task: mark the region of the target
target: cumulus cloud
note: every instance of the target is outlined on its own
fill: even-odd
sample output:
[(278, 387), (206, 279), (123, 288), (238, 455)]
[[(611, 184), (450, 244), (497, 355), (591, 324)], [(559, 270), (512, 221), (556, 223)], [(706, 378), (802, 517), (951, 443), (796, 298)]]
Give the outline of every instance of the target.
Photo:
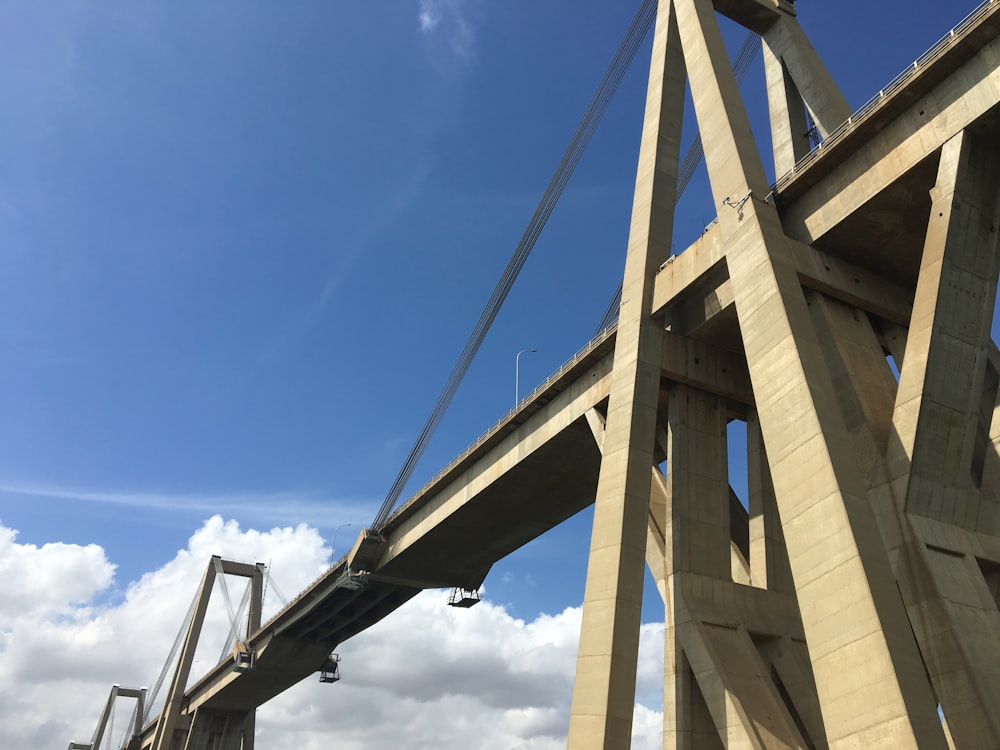
[[(525, 621), (511, 616), (505, 607), (486, 601), (468, 611), (446, 607), (447, 592), (427, 591), (378, 624), (340, 646), (342, 680), (332, 686), (308, 679), (259, 709), (257, 731), (261, 746), (324, 750), (333, 743), (344, 750), (390, 748), (453, 750), (546, 750), (564, 747), (580, 621), (579, 607)], [(15, 532), (0, 526), (0, 574), (4, 574), (4, 600), (20, 602), (5, 612), (0, 647), (0, 747), (52, 746), (89, 739), (113, 682), (134, 688), (153, 684), (212, 554), (247, 562), (271, 560), (274, 578), (287, 595), (301, 590), (330, 564), (330, 551), (316, 530), (304, 525), (258, 532), (217, 516), (207, 521), (169, 563), (127, 584), (124, 600), (101, 606), (101, 593), (114, 584), (114, 567), (99, 547), (50, 544), (39, 547), (17, 544)], [(645, 625), (642, 632), (634, 747), (651, 748), (661, 744), (662, 666), (663, 625)], [(217, 662), (230, 628), (225, 606), (215, 591), (195, 663), (194, 680)], [(269, 596), (265, 618), (282, 604)], [(127, 720), (120, 712), (115, 734), (124, 731)], [(233, 600), (240, 597), (239, 585), (229, 583)]]
[(83, 547), (58, 543), (41, 546), (17, 544), (15, 530), (0, 527), (0, 580), (5, 581), (4, 596), (0, 598), (0, 618), (7, 622), (16, 616), (32, 615), (41, 610), (63, 614), (71, 609), (73, 604), (85, 602), (110, 585), (114, 574), (114, 566), (108, 562), (102, 549), (95, 545)]
[[(42, 747), (89, 739), (113, 683), (130, 687), (151, 686), (158, 675), (212, 554), (248, 562), (272, 560), (273, 575), (285, 592), (294, 593), (316, 578), (328, 564), (330, 551), (316, 530), (304, 525), (267, 531), (243, 530), (217, 516), (207, 521), (190, 539), (187, 547), (161, 568), (127, 584), (124, 599), (114, 605), (97, 603), (113, 583), (113, 568), (99, 547), (53, 544), (38, 547), (18, 544), (13, 531), (0, 526), (0, 575), (4, 575), (2, 600), (12, 609), (4, 612), (0, 650), (0, 747)], [(194, 673), (201, 674), (217, 662), (230, 631), (229, 616), (219, 596), (215, 593), (205, 625), (207, 636), (196, 654)], [(281, 605), (272, 595), (265, 606), (265, 616)], [(234, 584), (231, 594), (237, 601), (243, 591)]]
[[(446, 607), (447, 592), (426, 591), (389, 617), (340, 647), (342, 681), (332, 686), (307, 680), (263, 707), (258, 714), (258, 736), (261, 745), (320, 750), (334, 741), (338, 748), (349, 750), (404, 747), (408, 750), (560, 750), (565, 747), (581, 613), (579, 606), (551, 615), (544, 614), (530, 622), (512, 617), (505, 609), (486, 600), (468, 611)], [(637, 696), (651, 700), (650, 706), (636, 705), (633, 747), (639, 750), (662, 747), (662, 624), (648, 624), (641, 629), (640, 661), (645, 665), (638, 675)]]

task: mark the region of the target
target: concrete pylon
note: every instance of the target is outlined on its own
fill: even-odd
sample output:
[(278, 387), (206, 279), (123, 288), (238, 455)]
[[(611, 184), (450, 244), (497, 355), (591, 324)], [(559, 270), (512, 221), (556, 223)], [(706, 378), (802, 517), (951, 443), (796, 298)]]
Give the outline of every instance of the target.
[[(119, 698), (132, 698), (136, 701), (133, 713), (131, 733), (125, 743), (123, 750), (138, 750), (140, 743), (140, 734), (142, 727), (147, 690), (146, 688), (124, 688), (117, 684), (112, 686), (108, 700), (102, 713), (92, 739), (90, 743), (69, 742), (69, 750), (100, 750), (110, 723)], [(107, 747), (111, 741), (103, 745)]]
[[(786, 234), (719, 31), (717, 11), (762, 35), (776, 174), (787, 171), (850, 116), (849, 108), (797, 22), (793, 5), (785, 0), (660, 0), (658, 12), (609, 400), (587, 417), (602, 453), (568, 742), (573, 749), (630, 747), (644, 558), (665, 601), (664, 748), (694, 750), (724, 748), (1000, 748), (1000, 353), (989, 338), (1000, 264), (1000, 154), (996, 116), (946, 139), (933, 156), (937, 178), (913, 215), (926, 222), (922, 246), (911, 246), (913, 277), (893, 277), (891, 261), (852, 264)], [(684, 83), (688, 80), (719, 219), (710, 240), (719, 259), (698, 278), (679, 278), (669, 259)], [(734, 420), (745, 424), (749, 496), (744, 507), (729, 487), (727, 425)], [(890, 153), (884, 156), (882, 191), (850, 201), (892, 200), (892, 185), (914, 168), (894, 164)], [(953, 103), (966, 94), (957, 75), (939, 99)], [(917, 130), (925, 124), (922, 108), (896, 128)], [(657, 286), (672, 285), (672, 303), (657, 305)], [(847, 268), (855, 287), (832, 279)]]
[(607, 418), (604, 433), (580, 639), (568, 737), (569, 748), (626, 748), (630, 742), (646, 547), (646, 540), (659, 394), (662, 324), (651, 318), (652, 280), (670, 252), (677, 181), (685, 79), (677, 22), (670, 3), (661, 3), (654, 32), (653, 52), (625, 270)]
[(261, 622), (264, 573), (265, 567), (262, 562), (253, 565), (226, 560), (213, 555), (207, 567), (196, 596), (191, 618), (159, 719), (148, 746), (152, 750), (173, 750), (178, 747), (187, 750), (206, 750), (213, 747), (222, 750), (253, 750), (255, 741), (255, 709), (232, 711), (199, 708), (187, 715), (184, 695), (214, 584), (218, 578), (224, 585), (225, 575), (232, 575), (250, 579), (250, 592), (245, 630), (243, 634), (237, 632), (239, 615), (232, 610), (231, 603), (227, 601), (233, 633), (237, 640), (234, 657), (239, 668), (241, 655), (246, 659), (244, 663), (246, 670), (253, 667), (254, 656), (242, 640), (260, 629)]

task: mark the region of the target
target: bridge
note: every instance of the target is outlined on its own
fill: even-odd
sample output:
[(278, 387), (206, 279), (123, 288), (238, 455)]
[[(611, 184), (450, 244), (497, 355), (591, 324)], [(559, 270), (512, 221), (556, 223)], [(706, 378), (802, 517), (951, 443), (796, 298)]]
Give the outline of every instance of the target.
[[(642, 577), (648, 564), (666, 606), (664, 748), (1000, 748), (1000, 352), (989, 337), (1000, 262), (1000, 2), (988, 0), (859, 111), (852, 113), (797, 23), (793, 4), (780, 0), (660, 0), (619, 322), (607, 328), (398, 509), (360, 535), (348, 553), (265, 624), (260, 621), (264, 567), (216, 559), (209, 562), (161, 712), (143, 723), (143, 690), (115, 687), (107, 705), (124, 695), (139, 702), (129, 750), (253, 749), (254, 709), (308, 676), (337, 680), (336, 646), (386, 617), (424, 588), (455, 588), (459, 605), (472, 605), (491, 565), (586, 507), (596, 506), (568, 742), (570, 748), (628, 748), (634, 698)], [(670, 254), (684, 91), (689, 81), (718, 216), (684, 252)], [(768, 184), (719, 31), (716, 12), (731, 18), (763, 39), (777, 183)], [(212, 585), (218, 575), (250, 578), (249, 623), (230, 656), (189, 686), (191, 663)], [(728, 485), (726, 425), (733, 419), (746, 423), (749, 503), (743, 506)], [(100, 722), (93, 742), (69, 747), (97, 749), (103, 739)]]

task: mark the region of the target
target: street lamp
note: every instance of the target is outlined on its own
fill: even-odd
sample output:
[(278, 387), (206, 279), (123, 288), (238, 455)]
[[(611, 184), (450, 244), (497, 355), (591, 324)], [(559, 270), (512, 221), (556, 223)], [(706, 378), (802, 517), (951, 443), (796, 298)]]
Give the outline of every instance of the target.
[(337, 533), (338, 533), (340, 529), (351, 526), (351, 523), (347, 523), (336, 527), (333, 537), (332, 542), (332, 546), (331, 557), (335, 563), (336, 560), (335, 555)]
[(520, 402), (519, 395), (519, 359), (522, 354), (527, 353), (537, 352), (537, 349), (527, 349), (517, 352), (515, 359), (515, 409)]

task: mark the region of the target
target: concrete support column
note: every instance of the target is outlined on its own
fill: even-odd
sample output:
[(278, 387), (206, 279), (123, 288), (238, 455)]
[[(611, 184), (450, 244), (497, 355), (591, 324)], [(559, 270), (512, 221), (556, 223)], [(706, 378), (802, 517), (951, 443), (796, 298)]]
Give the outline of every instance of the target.
[(666, 503), (662, 523), (667, 530), (664, 560), (667, 578), (667, 619), (664, 637), (664, 748), (692, 750), (720, 747), (720, 735), (702, 695), (679, 636), (683, 629), (697, 628), (685, 606), (682, 581), (685, 572), (726, 580), (730, 578), (729, 494), (726, 446), (726, 413), (720, 398), (680, 384), (671, 384), (668, 406)]
[(825, 137), (848, 119), (853, 114), (850, 106), (795, 18), (784, 12), (763, 36), (764, 47), (770, 57), (779, 61), (789, 80), (786, 85), (792, 87), (808, 108), (814, 119), (820, 134)]
[[(998, 681), (997, 650), (981, 647), (985, 633), (1000, 633), (1000, 616), (975, 559), (959, 550), (946, 551), (926, 546), (915, 534), (902, 510), (904, 499), (893, 499), (883, 458), (891, 425), (895, 386), (875, 336), (865, 316), (847, 306), (811, 292), (810, 309), (826, 343), (826, 359), (853, 442), (858, 463), (871, 485), (870, 495), (894, 566), (913, 630), (940, 700), (962, 748), (998, 746), (994, 715), (986, 708), (1000, 700), (996, 693)], [(938, 485), (943, 495), (947, 487)], [(898, 449), (898, 436), (892, 436)]]
[(768, 189), (760, 162), (710, 0), (675, 0), (696, 112), (703, 139), (712, 187), (720, 213), (720, 225), (749, 367), (809, 649), (831, 748), (944, 748), (946, 744), (903, 605), (847, 437), (781, 224), (772, 206), (763, 202)]
[[(208, 565), (197, 594), (195, 605), (178, 661), (151, 744), (151, 750), (174, 750), (175, 733), (182, 728), (182, 713), (184, 694), (209, 603), (214, 583), (219, 576), (235, 575), (251, 579), (251, 600), (249, 604), (246, 638), (260, 628), (264, 572), (264, 564), (251, 565), (223, 560), (213, 555)], [(189, 750), (208, 750), (209, 737), (217, 736), (223, 739), (210, 741), (219, 743), (218, 750), (254, 750), (255, 711), (219, 712), (209, 710), (198, 712), (193, 720), (189, 718), (187, 727), (183, 728), (189, 734), (183, 746)], [(215, 731), (219, 721), (223, 728), (219, 731)]]
[(790, 171), (798, 161), (808, 154), (810, 150), (809, 126), (807, 122), (805, 104), (780, 57), (765, 43), (762, 50), (764, 63), (771, 124), (772, 148), (776, 175), (783, 175)]
[[(899, 442), (891, 445), (886, 457), (898, 496), (905, 497), (908, 513), (933, 513), (934, 485), (972, 488), (971, 465), (985, 371), (989, 354), (991, 325), (1000, 261), (1000, 208), (996, 176), (1000, 168), (1000, 149), (963, 131), (946, 144), (942, 150), (923, 255), (893, 421)], [(921, 482), (927, 483), (927, 491), (922, 491)]]
[(916, 541), (903, 548), (900, 564), (907, 570), (903, 586), (912, 623), (921, 643), (927, 668), (947, 719), (950, 732), (959, 747), (1000, 747), (1000, 716), (997, 712), (1000, 698), (1000, 613), (974, 557), (941, 549), (929, 548), (921, 541)]
[(197, 710), (193, 717), (186, 741), (183, 746), (184, 750), (253, 750), (254, 744), (255, 710), (224, 711), (202, 708)]
[[(893, 407), (897, 390), (897, 385), (877, 336), (866, 314), (856, 308), (827, 297), (819, 292), (808, 290), (806, 296), (813, 323), (822, 344), (824, 360), (834, 389), (857, 465), (868, 489), (868, 494), (890, 561), (898, 576), (895, 552), (909, 532), (900, 516), (902, 503), (896, 501), (887, 485), (888, 476), (884, 458), (890, 435)], [(905, 340), (905, 336), (890, 335), (893, 340)]]
[[(692, 704), (693, 676), (679, 641), (672, 595), (666, 603), (669, 613), (665, 622), (664, 643), (664, 725), (663, 750), (694, 750)], [(709, 727), (714, 731), (714, 727), (709, 721)]]
[(751, 585), (785, 593), (795, 593), (779, 513), (756, 410), (749, 409), (746, 428), (749, 505)]
[[(1000, 261), (1000, 192), (995, 179), (1000, 167), (1000, 149), (964, 131), (947, 143), (942, 150), (906, 352), (893, 419), (894, 434), (886, 455), (894, 494), (909, 516), (922, 516), (968, 528), (976, 528), (983, 504), (992, 502), (976, 493), (977, 478), (974, 466), (984, 380), (991, 344), (989, 339)], [(924, 659), (958, 747), (1000, 747), (1000, 647), (983, 647), (1000, 639), (1000, 614), (980, 568), (967, 549), (926, 544), (928, 540), (911, 536), (900, 552), (901, 585), (913, 626), (921, 641)]]
[(691, 668), (678, 640), (675, 628), (670, 628), (666, 636), (665, 660), (667, 669), (676, 678), (665, 686), (663, 750), (724, 750), (724, 745)]
[(658, 11), (630, 231), (602, 457), (596, 500), (567, 747), (618, 750), (630, 746), (650, 492), (650, 472), (654, 465), (654, 449), (661, 364), (662, 324), (651, 319), (653, 278), (670, 251), (677, 177), (685, 72), (670, 0), (661, 0)]
[(667, 511), (671, 534), (667, 537), (666, 556), (668, 570), (672, 573), (690, 572), (724, 580), (731, 579), (730, 550), (728, 462), (726, 439), (727, 416), (723, 400), (706, 392), (678, 384), (671, 384), (668, 410)]
[(254, 750), (255, 746), (256, 716), (256, 711), (255, 709), (248, 712), (242, 726), (242, 746), (241, 750)]
[(151, 746), (152, 750), (172, 750), (174, 730), (179, 727), (184, 690), (187, 683), (207, 609), (216, 574), (213, 557), (207, 568), (196, 596), (196, 603), (180, 654), (178, 663), (166, 696)]

